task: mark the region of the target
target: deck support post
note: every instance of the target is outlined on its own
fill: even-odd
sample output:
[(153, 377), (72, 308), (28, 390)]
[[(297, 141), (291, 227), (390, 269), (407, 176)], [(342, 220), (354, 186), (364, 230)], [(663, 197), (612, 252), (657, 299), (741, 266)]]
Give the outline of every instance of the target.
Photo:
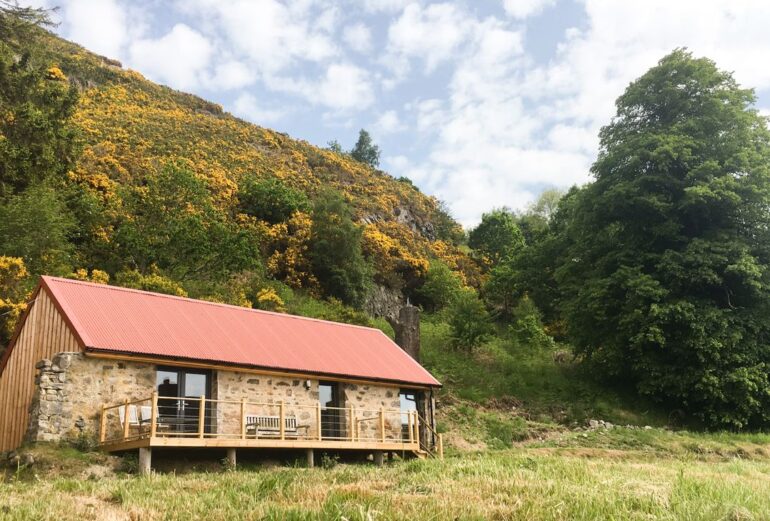
[(307, 467), (310, 468), (314, 468), (314, 449), (306, 449)]
[(146, 448), (139, 448), (138, 469), (140, 475), (149, 475), (151, 472), (152, 448), (148, 447)]
[(439, 459), (443, 459), (444, 457), (443, 442), (443, 438), (442, 434), (439, 433), (437, 436), (437, 450), (439, 458)]
[(237, 460), (236, 449), (234, 448), (228, 448), (226, 458), (230, 469), (234, 469), (236, 468)]
[(384, 455), (383, 451), (379, 450), (373, 452), (375, 466), (376, 465), (379, 466), (383, 466), (384, 462)]

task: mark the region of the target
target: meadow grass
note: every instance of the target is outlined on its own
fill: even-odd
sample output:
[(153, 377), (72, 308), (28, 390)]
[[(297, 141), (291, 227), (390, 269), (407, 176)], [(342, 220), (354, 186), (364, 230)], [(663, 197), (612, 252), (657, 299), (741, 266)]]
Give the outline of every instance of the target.
[[(250, 468), (233, 471), (157, 474), (146, 478), (118, 474), (104, 477), (62, 476), (11, 478), (0, 486), (0, 520), (129, 519), (133, 520), (220, 519), (376, 520), (381, 519), (520, 519), (535, 520), (630, 519), (770, 519), (770, 458), (751, 449), (761, 446), (750, 439), (669, 433), (656, 430), (643, 433), (661, 440), (641, 448), (619, 448), (621, 439), (637, 435), (627, 432), (605, 433), (616, 445), (606, 442), (607, 448), (581, 446), (569, 435), (564, 443), (458, 455), (444, 460), (397, 461), (380, 468), (369, 464), (340, 464), (331, 469), (277, 468)], [(700, 452), (675, 448), (686, 443), (711, 443), (720, 451)], [(728, 447), (745, 445), (745, 453), (729, 453)]]

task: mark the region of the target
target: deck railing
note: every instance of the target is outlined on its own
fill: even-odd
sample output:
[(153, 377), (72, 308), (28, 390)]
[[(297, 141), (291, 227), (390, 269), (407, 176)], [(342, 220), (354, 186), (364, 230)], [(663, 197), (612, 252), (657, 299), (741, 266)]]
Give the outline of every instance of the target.
[(429, 449), (421, 440), (421, 433), (429, 432), (432, 440), (441, 439), (416, 411), (403, 411), (393, 408), (366, 409), (352, 406), (341, 408), (289, 403), (284, 401), (260, 402), (245, 400), (219, 400), (202, 397), (166, 397), (153, 393), (151, 397), (102, 406), (100, 423), (100, 442), (105, 445), (149, 438), (197, 438), (203, 440), (277, 440), (274, 446), (283, 446), (284, 440), (315, 441), (320, 446), (331, 443), (361, 442), (371, 446), (401, 444), (405, 450), (424, 450), (431, 453), (441, 450), (434, 441)]

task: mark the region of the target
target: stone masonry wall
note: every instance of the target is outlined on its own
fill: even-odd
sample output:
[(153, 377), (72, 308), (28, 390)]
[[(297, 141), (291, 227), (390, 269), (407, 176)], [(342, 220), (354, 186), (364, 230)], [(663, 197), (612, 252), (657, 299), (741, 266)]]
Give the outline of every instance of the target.
[(280, 401), (284, 402), (286, 416), (297, 416), (297, 425), (308, 425), (308, 435), (314, 436), (318, 434), (315, 419), (316, 413), (315, 409), (319, 399), (318, 380), (310, 380), (310, 386), (305, 385), (308, 380), (296, 378), (279, 377), (221, 370), (216, 372), (212, 386), (212, 399), (234, 403), (216, 403), (217, 433), (239, 435), (240, 429), (241, 399), (247, 400), (245, 415), (280, 416)]
[[(106, 360), (86, 357), (81, 353), (60, 353), (51, 360), (42, 360), (37, 365), (36, 389), (31, 407), (30, 422), (27, 435), (28, 441), (54, 441), (83, 434), (95, 436), (98, 432), (102, 404), (117, 404), (127, 399), (132, 400), (148, 397), (152, 393), (155, 383), (155, 365), (149, 364)], [(108, 428), (118, 428), (116, 417)]]

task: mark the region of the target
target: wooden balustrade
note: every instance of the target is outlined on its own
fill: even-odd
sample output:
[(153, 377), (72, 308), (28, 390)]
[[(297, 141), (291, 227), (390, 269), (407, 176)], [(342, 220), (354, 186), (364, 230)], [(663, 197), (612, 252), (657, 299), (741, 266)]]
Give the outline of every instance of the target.
[[(159, 446), (226, 446), (229, 442), (241, 447), (331, 447), (370, 448), (374, 450), (397, 450), (420, 451), (425, 434), (421, 433), (423, 426), (434, 434), (434, 445), (429, 449), (439, 456), (443, 455), (443, 440), (416, 412), (384, 407), (373, 409), (358, 408), (352, 404), (344, 408), (326, 408), (319, 404), (303, 405), (290, 404), (282, 400), (273, 403), (253, 402), (246, 399), (232, 400), (160, 396), (155, 391), (150, 397), (136, 400), (125, 400), (119, 404), (102, 406), (99, 421), (99, 439), (101, 444), (110, 447), (121, 443), (125, 445), (148, 440)], [(259, 426), (260, 419), (273, 418), (274, 431)]]

